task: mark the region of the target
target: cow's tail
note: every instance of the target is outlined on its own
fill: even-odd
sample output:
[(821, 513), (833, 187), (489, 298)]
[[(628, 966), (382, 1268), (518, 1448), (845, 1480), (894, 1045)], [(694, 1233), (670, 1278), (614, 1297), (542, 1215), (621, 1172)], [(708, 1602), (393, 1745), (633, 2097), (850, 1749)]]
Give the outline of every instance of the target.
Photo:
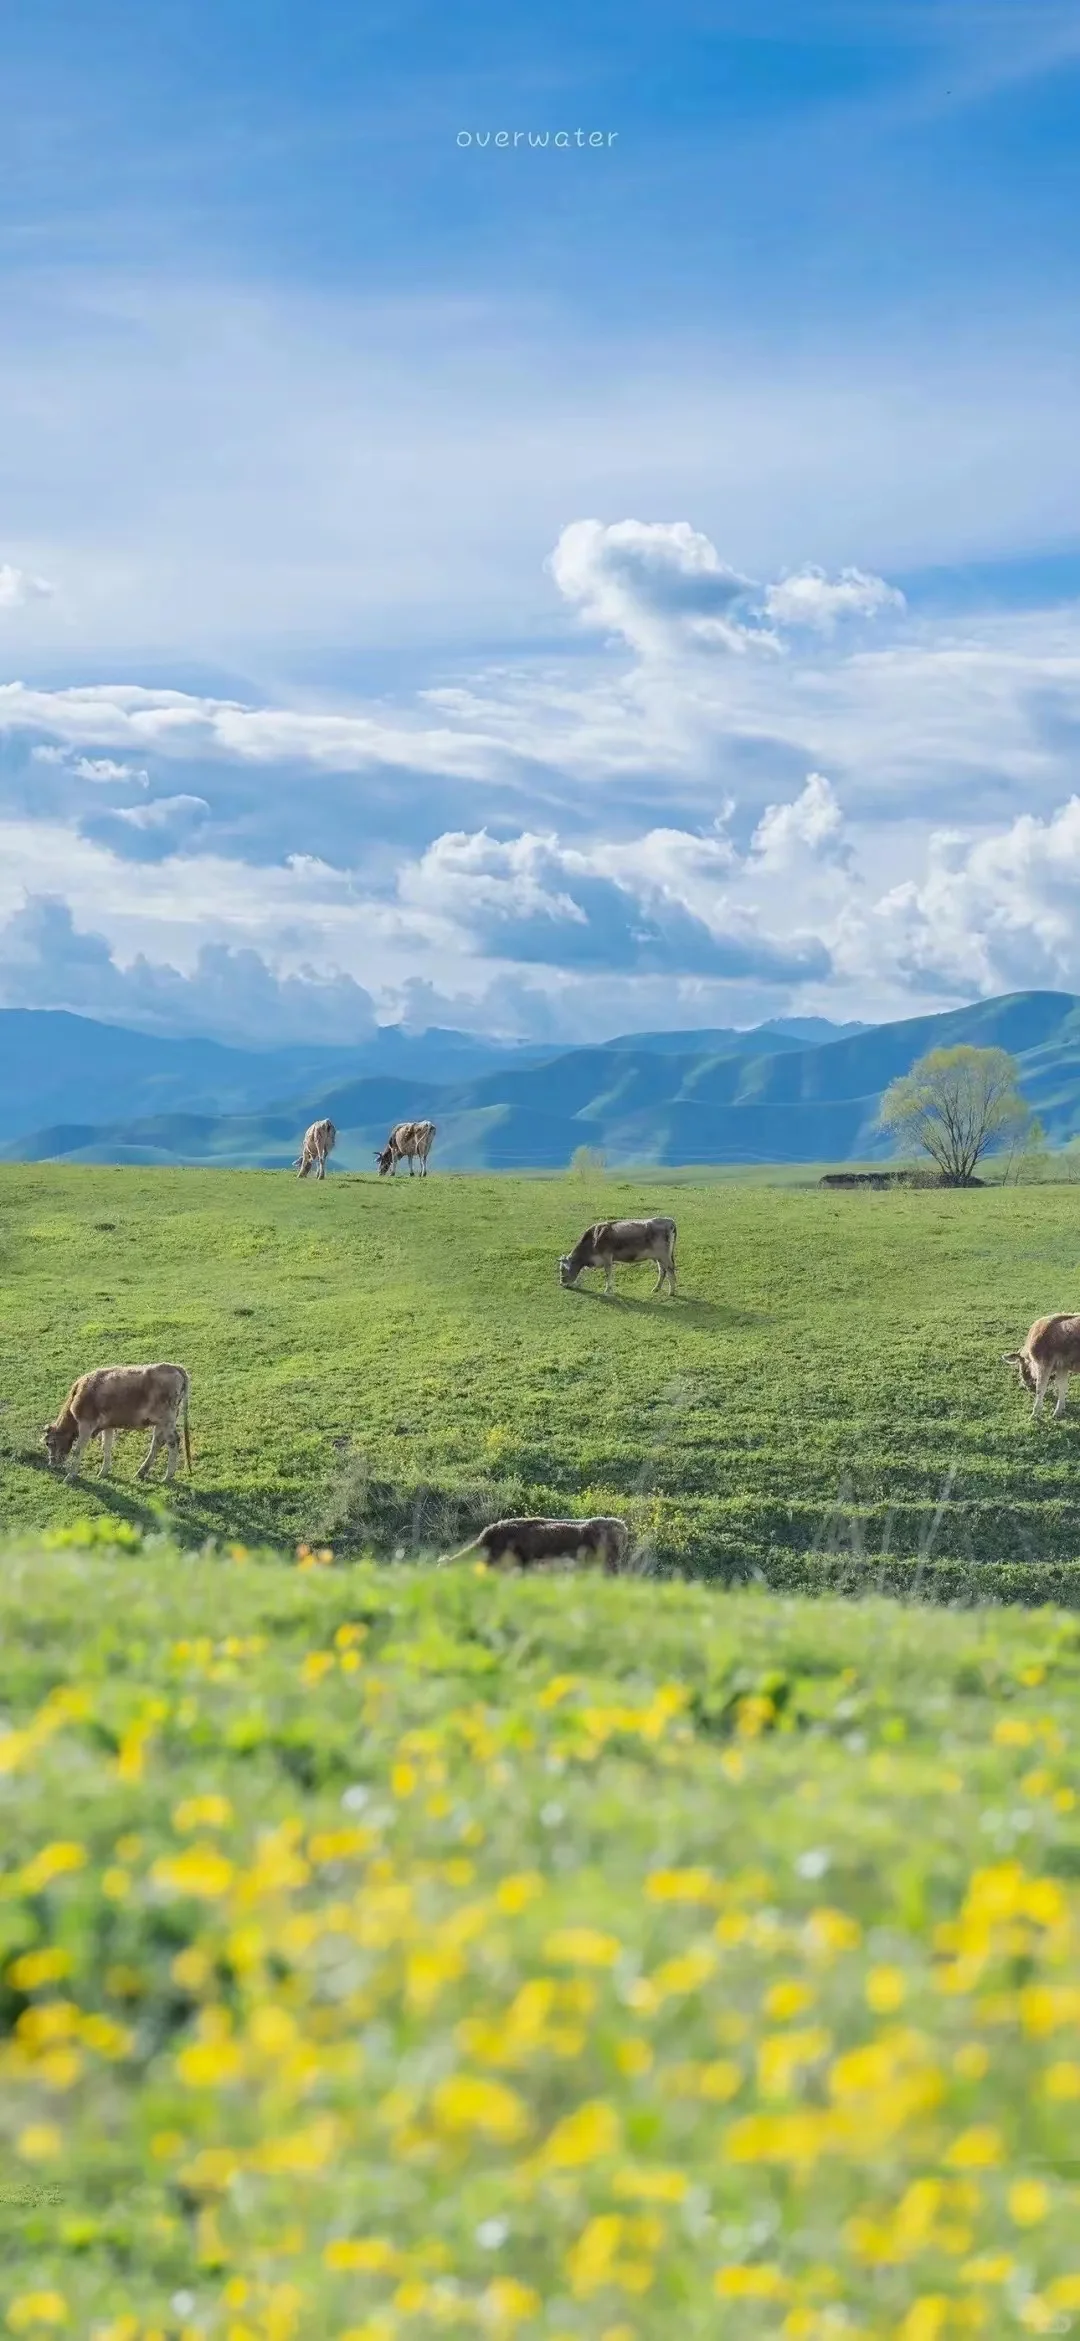
[(443, 1566), (458, 1562), (480, 1547), (480, 1538), (478, 1534), (459, 1549), (452, 1553), (440, 1556), (438, 1566)]
[(189, 1381), (185, 1378), (182, 1401), (182, 1409), (185, 1455), (189, 1476), (193, 1476), (193, 1468), (189, 1421)]

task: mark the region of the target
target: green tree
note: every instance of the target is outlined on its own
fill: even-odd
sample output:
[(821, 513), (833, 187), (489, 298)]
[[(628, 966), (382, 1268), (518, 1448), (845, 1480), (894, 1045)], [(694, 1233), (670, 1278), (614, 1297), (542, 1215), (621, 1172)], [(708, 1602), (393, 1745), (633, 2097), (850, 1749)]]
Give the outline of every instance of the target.
[(571, 1158), (570, 1168), (572, 1172), (583, 1179), (592, 1176), (601, 1175), (607, 1170), (607, 1154), (601, 1149), (583, 1145), (575, 1150)]
[(934, 1161), (943, 1184), (956, 1187), (969, 1184), (983, 1155), (1023, 1135), (1031, 1116), (1018, 1088), (1019, 1069), (1014, 1059), (1002, 1049), (960, 1045), (931, 1051), (886, 1090), (879, 1111), (879, 1125), (892, 1136), (898, 1151), (921, 1153)]

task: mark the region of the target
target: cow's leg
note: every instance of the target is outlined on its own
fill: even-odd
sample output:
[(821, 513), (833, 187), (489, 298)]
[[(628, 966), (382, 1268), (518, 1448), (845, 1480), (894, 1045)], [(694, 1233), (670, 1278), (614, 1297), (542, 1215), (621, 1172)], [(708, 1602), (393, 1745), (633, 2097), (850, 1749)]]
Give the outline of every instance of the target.
[(605, 1294), (613, 1298), (615, 1292), (614, 1269), (614, 1263), (612, 1259), (606, 1263), (605, 1282)]
[(1060, 1419), (1066, 1412), (1068, 1393), (1069, 1376), (1067, 1370), (1063, 1370), (1055, 1377), (1055, 1392), (1056, 1396), (1055, 1413), (1055, 1419)]
[(174, 1479), (179, 1458), (179, 1441), (177, 1425), (175, 1420), (165, 1435), (167, 1454), (165, 1477), (166, 1485)]
[(104, 1429), (101, 1434), (102, 1448), (102, 1459), (99, 1476), (106, 1477), (110, 1470), (115, 1432), (111, 1429)]
[(80, 1424), (78, 1428), (77, 1440), (72, 1452), (67, 1474), (71, 1481), (78, 1477), (81, 1469), (83, 1455), (92, 1435), (89, 1429)]
[(665, 1266), (659, 1261), (655, 1261), (656, 1275), (654, 1285), (654, 1294), (663, 1288), (667, 1273)]
[(145, 1479), (148, 1475), (159, 1447), (162, 1442), (160, 1425), (153, 1425), (151, 1443), (143, 1462), (137, 1470), (136, 1477), (141, 1480)]
[(1042, 1410), (1047, 1391), (1053, 1378), (1052, 1368), (1044, 1362), (1038, 1362), (1035, 1369), (1035, 1397), (1032, 1411), (1034, 1416), (1038, 1416)]

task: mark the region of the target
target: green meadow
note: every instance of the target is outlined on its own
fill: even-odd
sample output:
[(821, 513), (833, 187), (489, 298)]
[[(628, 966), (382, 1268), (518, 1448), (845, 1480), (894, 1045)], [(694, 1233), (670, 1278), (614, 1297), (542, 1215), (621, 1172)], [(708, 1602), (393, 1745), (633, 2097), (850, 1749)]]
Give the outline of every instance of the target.
[[(0, 1169), (0, 1526), (21, 1531), (109, 1516), (139, 1531), (167, 1525), (184, 1545), (231, 1539), (281, 1550), (307, 1540), (343, 1554), (449, 1551), (484, 1520), (511, 1510), (621, 1511), (631, 1520), (640, 1570), (941, 1595), (1073, 1599), (1080, 1551), (1080, 1418), (1032, 1423), (1029, 1402), (1000, 1360), (1038, 1313), (1080, 1304), (1080, 1228), (1071, 1187), (833, 1195), (788, 1185), (619, 1177), (537, 1180), (434, 1173), (426, 1182), (333, 1174), (320, 1186), (277, 1173), (10, 1166)], [(112, 1480), (67, 1486), (47, 1470), (39, 1434), (77, 1373), (98, 1363), (177, 1359), (192, 1372), (195, 1475), (167, 1496), (134, 1480), (142, 1439), (120, 1440)], [(679, 1298), (652, 1300), (650, 1269), (619, 1271), (618, 1297), (559, 1289), (556, 1259), (593, 1217), (669, 1208), (678, 1217)]]

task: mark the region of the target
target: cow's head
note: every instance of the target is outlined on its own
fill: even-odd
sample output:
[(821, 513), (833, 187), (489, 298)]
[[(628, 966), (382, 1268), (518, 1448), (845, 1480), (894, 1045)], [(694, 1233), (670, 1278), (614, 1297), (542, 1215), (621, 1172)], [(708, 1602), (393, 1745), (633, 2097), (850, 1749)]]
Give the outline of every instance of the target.
[(381, 1150), (376, 1150), (375, 1157), (378, 1167), (380, 1176), (387, 1174), (391, 1167), (393, 1155), (390, 1145)]
[(73, 1422), (52, 1422), (44, 1427), (42, 1437), (50, 1465), (55, 1467), (69, 1454), (75, 1443), (77, 1432)]
[(564, 1288), (575, 1284), (579, 1271), (575, 1266), (573, 1255), (560, 1256), (559, 1267), (559, 1277), (560, 1283)]
[(1029, 1357), (1023, 1350), (1009, 1353), (1003, 1353), (1002, 1362), (1017, 1368), (1022, 1382), (1030, 1392), (1034, 1392), (1036, 1386), (1034, 1374)]

